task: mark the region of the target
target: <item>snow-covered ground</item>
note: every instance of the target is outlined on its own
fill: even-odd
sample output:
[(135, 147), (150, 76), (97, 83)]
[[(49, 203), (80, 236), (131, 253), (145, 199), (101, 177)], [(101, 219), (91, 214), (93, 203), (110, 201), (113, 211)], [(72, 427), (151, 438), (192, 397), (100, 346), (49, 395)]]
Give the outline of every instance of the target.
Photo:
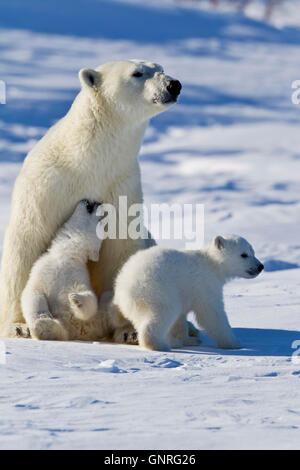
[(169, 74), (179, 78), (184, 86), (180, 103), (151, 122), (141, 153), (141, 162), (146, 204), (153, 202), (205, 203), (205, 239), (219, 233), (237, 233), (248, 237), (267, 270), (255, 281), (235, 281), (226, 288), (226, 301), (230, 319), (244, 345), (241, 351), (220, 351), (206, 338), (202, 347), (164, 354), (142, 351), (138, 347), (101, 344), (35, 342), (28, 340), (4, 340), (7, 352), (5, 365), (0, 365), (0, 448), (170, 448), (299, 448), (300, 410), (300, 359), (292, 358), (294, 340), (299, 342), (300, 264), (300, 150), (299, 141), (300, 107), (291, 103), (291, 83), (300, 77), (300, 30), (289, 28), (280, 29), (236, 15), (173, 7), (169, 1), (165, 9), (158, 5), (145, 7), (142, 1), (84, 0), (57, 2), (2, 0), (0, 19), (0, 79), (7, 83), (7, 104), (0, 107), (0, 244), (8, 220), (12, 186), (26, 153), (52, 123), (65, 114), (79, 88), (77, 71), (84, 66), (92, 67), (111, 59), (144, 58), (161, 63)]

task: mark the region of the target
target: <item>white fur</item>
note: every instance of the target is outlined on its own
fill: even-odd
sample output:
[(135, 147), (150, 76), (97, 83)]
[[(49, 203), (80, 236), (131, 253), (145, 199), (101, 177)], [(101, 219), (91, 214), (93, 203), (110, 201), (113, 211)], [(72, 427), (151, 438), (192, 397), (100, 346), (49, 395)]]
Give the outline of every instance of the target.
[[(96, 230), (99, 220), (97, 209), (99, 205), (95, 205), (91, 214), (87, 209), (87, 205), (83, 200), (78, 205), (70, 219), (58, 232), (49, 249), (37, 260), (32, 269), (28, 281), (21, 298), (21, 304), (24, 317), (28, 326), (31, 337), (41, 340), (78, 340), (82, 339), (95, 341), (112, 335), (116, 328), (125, 324), (125, 320), (119, 314), (117, 309), (111, 309), (111, 294), (107, 293), (102, 296), (99, 302), (91, 286), (87, 265), (88, 260), (97, 262), (102, 241), (97, 235)], [(18, 324), (15, 336), (28, 336), (28, 331)]]
[[(94, 70), (84, 69), (79, 74), (82, 88), (67, 115), (54, 125), (28, 154), (14, 188), (11, 217), (4, 240), (0, 287), (0, 308), (1, 316), (0, 335), (10, 335), (14, 323), (23, 322), (20, 300), (31, 269), (36, 260), (44, 253), (59, 228), (71, 215), (79, 201), (83, 199), (98, 200), (118, 206), (119, 195), (128, 196), (128, 204), (143, 202), (140, 171), (137, 157), (149, 118), (167, 109), (172, 103), (162, 99), (167, 96), (167, 86), (169, 79), (158, 65), (146, 62), (121, 61), (108, 63)], [(107, 290), (111, 290), (116, 273), (130, 255), (152, 243), (140, 239), (134, 240), (129, 238), (120, 240), (104, 240), (98, 263), (88, 264), (92, 286), (98, 295)], [(144, 74), (141, 79), (131, 76), (136, 69), (142, 70)]]
[(96, 215), (98, 204), (94, 206), (93, 213), (88, 213), (86, 202), (80, 202), (71, 218), (59, 231), (47, 252), (38, 259), (32, 269), (21, 299), (22, 311), (33, 338), (48, 340), (62, 340), (75, 339), (76, 331), (75, 324), (80, 330), (80, 322), (92, 319), (98, 312), (98, 300), (91, 287), (87, 267), (88, 259), (98, 261), (101, 243), (96, 234), (96, 230), (99, 219)]
[(252, 278), (259, 274), (258, 267), (261, 263), (255, 258), (253, 249), (247, 241), (240, 237), (231, 236), (226, 238), (219, 236), (206, 249), (199, 251), (180, 251), (153, 247), (139, 252), (132, 256), (125, 264), (117, 277), (113, 302), (127, 319), (131, 321), (138, 333), (139, 344), (144, 348), (159, 350), (167, 350), (171, 347), (177, 347), (193, 344), (193, 340), (188, 334), (188, 326), (185, 319), (188, 312), (194, 311), (197, 322), (221, 348), (236, 348), (240, 346), (230, 326), (224, 309), (223, 294), (223, 286), (230, 279), (236, 277)]

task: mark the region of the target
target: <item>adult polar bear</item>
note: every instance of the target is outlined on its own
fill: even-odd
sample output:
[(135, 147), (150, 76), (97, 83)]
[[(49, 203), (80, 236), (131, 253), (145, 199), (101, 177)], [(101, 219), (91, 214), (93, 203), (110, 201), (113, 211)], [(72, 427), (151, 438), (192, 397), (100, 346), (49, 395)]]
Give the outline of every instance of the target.
[[(119, 195), (128, 196), (128, 204), (141, 203), (143, 199), (139, 164), (137, 158), (146, 127), (151, 117), (165, 110), (177, 100), (181, 87), (179, 82), (164, 74), (163, 68), (157, 64), (141, 61), (117, 61), (102, 65), (95, 70), (83, 69), (79, 74), (82, 88), (66, 116), (56, 123), (28, 154), (14, 188), (11, 217), (4, 240), (0, 287), (0, 309), (1, 315), (0, 336), (15, 336), (16, 323), (24, 322), (20, 305), (21, 296), (33, 264), (47, 248), (58, 229), (70, 216), (78, 202), (83, 199), (98, 200), (118, 206)], [(102, 247), (99, 262), (89, 265), (92, 285), (97, 293), (111, 289), (117, 271), (130, 255), (146, 245), (146, 241), (128, 239), (106, 240)]]

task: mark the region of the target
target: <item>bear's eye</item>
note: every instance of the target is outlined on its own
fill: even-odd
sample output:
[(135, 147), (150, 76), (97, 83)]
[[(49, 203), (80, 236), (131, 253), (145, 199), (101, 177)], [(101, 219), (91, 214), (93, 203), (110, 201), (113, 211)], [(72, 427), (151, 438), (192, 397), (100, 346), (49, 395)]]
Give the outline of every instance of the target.
[(248, 254), (244, 253), (242, 253), (241, 256), (243, 258), (248, 258)]
[(139, 71), (137, 71), (133, 73), (132, 76), (135, 77), (142, 77), (143, 75), (143, 73)]

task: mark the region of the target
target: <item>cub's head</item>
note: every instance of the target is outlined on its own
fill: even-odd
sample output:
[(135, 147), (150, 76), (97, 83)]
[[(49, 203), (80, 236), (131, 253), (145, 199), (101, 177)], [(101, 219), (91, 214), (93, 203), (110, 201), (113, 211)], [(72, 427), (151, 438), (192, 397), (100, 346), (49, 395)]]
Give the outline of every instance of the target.
[(99, 236), (98, 226), (100, 219), (99, 211), (100, 203), (85, 199), (79, 202), (73, 214), (64, 227), (64, 234), (68, 236), (70, 242), (77, 246), (80, 251), (87, 253), (88, 259), (95, 262), (98, 261), (102, 240)]
[(79, 77), (84, 91), (90, 93), (99, 104), (106, 102), (109, 104), (110, 109), (114, 111), (130, 120), (143, 121), (165, 110), (177, 101), (179, 95), (181, 90), (181, 85), (179, 81), (165, 74), (163, 69), (160, 65), (145, 61), (131, 60), (129, 61), (121, 61), (109, 62), (95, 69), (82, 69), (79, 73)]
[(254, 278), (260, 274), (264, 268), (263, 264), (255, 257), (255, 253), (253, 247), (244, 238), (237, 236), (218, 236), (213, 239), (211, 249), (213, 250), (214, 256), (220, 264), (225, 273), (226, 277), (232, 278), (236, 277), (247, 278)]

